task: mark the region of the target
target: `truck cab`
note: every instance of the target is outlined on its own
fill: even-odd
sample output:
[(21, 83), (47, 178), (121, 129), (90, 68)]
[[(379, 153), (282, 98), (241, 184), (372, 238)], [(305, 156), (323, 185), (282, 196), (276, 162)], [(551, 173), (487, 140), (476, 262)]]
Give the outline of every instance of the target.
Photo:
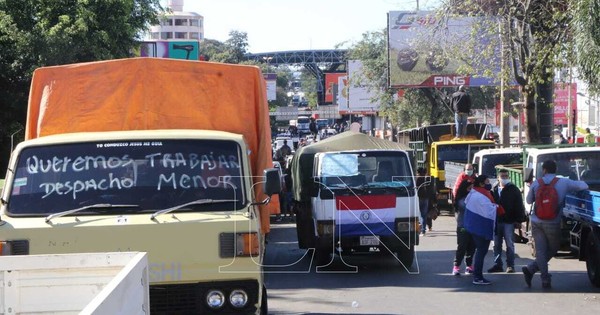
[(316, 253), (319, 261), (326, 262), (330, 254), (334, 254), (337, 248), (341, 249), (341, 254), (376, 251), (397, 255), (399, 261), (407, 268), (412, 265), (414, 254), (414, 246), (418, 244), (417, 227), (417, 219), (418, 205), (409, 155), (405, 151), (387, 150), (356, 150), (352, 151), (325, 152), (316, 154), (314, 160), (314, 183), (317, 193), (311, 200), (312, 215), (316, 229), (315, 233)]
[[(57, 254), (87, 252), (148, 251), (151, 311), (158, 313), (184, 309), (205, 313), (220, 312), (258, 313), (266, 298), (261, 264), (265, 237), (260, 231), (259, 213), (252, 187), (248, 150), (242, 136), (225, 132), (193, 130), (95, 132), (64, 134), (42, 137), (20, 143), (11, 158), (2, 195), (2, 205), (0, 209), (0, 237), (3, 255)], [(174, 293), (180, 297), (177, 301), (171, 298)]]

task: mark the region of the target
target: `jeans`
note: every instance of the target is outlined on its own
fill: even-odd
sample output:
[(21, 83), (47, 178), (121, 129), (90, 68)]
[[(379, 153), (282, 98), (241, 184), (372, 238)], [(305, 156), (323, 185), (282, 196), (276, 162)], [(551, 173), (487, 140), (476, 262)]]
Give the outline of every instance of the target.
[(507, 267), (511, 267), (514, 268), (515, 252), (514, 241), (513, 237), (514, 233), (514, 223), (502, 223), (498, 222), (496, 228), (496, 232), (494, 236), (494, 245), (493, 249), (494, 255), (494, 263), (496, 266), (503, 267), (502, 254), (502, 244), (504, 239), (506, 246), (506, 261)]
[(548, 262), (557, 252), (560, 246), (561, 234), (560, 223), (548, 222), (531, 222), (532, 230), (532, 234), (535, 244), (536, 255), (535, 260), (527, 265), (528, 270), (533, 274), (540, 270), (542, 283), (550, 283), (551, 279), (551, 276), (548, 271)]
[(421, 233), (425, 233), (426, 229), (427, 218), (429, 207), (429, 199), (427, 198), (419, 198), (419, 206), (421, 218)]
[(471, 266), (473, 263), (473, 254), (475, 251), (475, 244), (472, 236), (465, 228), (457, 227), (457, 248), (454, 261), (454, 266), (460, 266), (464, 258), (465, 260), (466, 266)]
[(484, 237), (475, 234), (471, 234), (475, 243), (476, 250), (474, 256), (474, 270), (473, 274), (475, 280), (483, 279), (483, 269), (484, 259), (488, 251), (489, 247), (491, 241), (484, 238)]
[(462, 113), (456, 112), (455, 115), (456, 137), (462, 137), (466, 136), (466, 131), (468, 120), (467, 121), (468, 115), (468, 113)]

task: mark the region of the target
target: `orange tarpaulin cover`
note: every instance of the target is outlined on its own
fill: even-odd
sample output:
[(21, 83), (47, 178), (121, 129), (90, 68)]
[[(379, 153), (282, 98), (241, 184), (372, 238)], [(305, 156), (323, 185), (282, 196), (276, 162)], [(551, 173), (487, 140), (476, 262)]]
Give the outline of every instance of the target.
[[(269, 118), (265, 84), (260, 71), (257, 67), (181, 60), (152, 58), (134, 58), (39, 68), (34, 73), (30, 92), (25, 139), (30, 139), (53, 134), (94, 131), (143, 130), (160, 129), (201, 129), (226, 131), (243, 135), (251, 151), (250, 156), (253, 176), (262, 176), (263, 169), (272, 167)], [(262, 232), (269, 232), (269, 214), (279, 213), (279, 206), (276, 201), (261, 209)], [(257, 192), (259, 200), (265, 196)]]

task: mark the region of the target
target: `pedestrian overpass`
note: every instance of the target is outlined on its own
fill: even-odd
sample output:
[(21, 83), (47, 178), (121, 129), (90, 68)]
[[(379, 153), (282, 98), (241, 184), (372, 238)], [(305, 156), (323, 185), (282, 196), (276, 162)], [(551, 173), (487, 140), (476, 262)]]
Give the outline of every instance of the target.
[(246, 60), (254, 61), (260, 63), (265, 63), (269, 65), (294, 65), (303, 66), (309, 70), (315, 77), (317, 82), (316, 90), (317, 92), (318, 104), (325, 104), (325, 73), (346, 72), (347, 55), (348, 51), (343, 49), (336, 49), (332, 50), (304, 50), (292, 51), (270, 52), (245, 55)]

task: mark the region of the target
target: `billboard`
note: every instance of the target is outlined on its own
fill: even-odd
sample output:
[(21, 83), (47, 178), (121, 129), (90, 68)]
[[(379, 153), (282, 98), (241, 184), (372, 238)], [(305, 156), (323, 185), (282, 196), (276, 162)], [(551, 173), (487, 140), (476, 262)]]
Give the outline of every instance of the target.
[(167, 58), (191, 60), (199, 60), (199, 41), (148, 41), (141, 43), (140, 52), (140, 57), (152, 57)]
[[(577, 87), (576, 83), (557, 83), (554, 87), (554, 125), (568, 125), (568, 119), (573, 117), (573, 111), (577, 111)], [(571, 114), (568, 113), (569, 103), (569, 90), (570, 88), (571, 106)]]
[[(486, 21), (473, 17), (458, 17), (448, 19), (444, 28), (439, 29), (435, 12), (421, 11), (417, 12), (403, 11), (390, 11), (388, 15), (388, 46), (389, 86), (394, 87), (447, 87), (464, 85), (468, 86), (497, 85), (491, 78), (484, 78), (477, 75), (473, 76), (458, 75), (457, 70), (465, 62), (460, 60), (470, 59), (466, 56), (453, 56), (453, 51), (470, 43), (475, 24)], [(499, 64), (499, 60), (482, 58), (478, 56), (476, 62), (489, 69), (492, 65)], [(488, 36), (481, 35), (477, 44), (481, 47), (498, 44)], [(499, 73), (499, 66), (498, 69), (492, 72)]]
[(348, 94), (348, 113), (355, 114), (373, 114), (379, 110), (379, 104), (371, 102), (371, 99), (376, 95), (365, 86), (356, 81), (356, 79), (362, 71), (362, 62), (358, 60), (349, 60), (347, 65), (349, 81), (347, 86)]
[(337, 96), (338, 112), (343, 115), (343, 114), (347, 114), (348, 110), (348, 76), (340, 76), (342, 77), (338, 77), (338, 90), (337, 88), (338, 93)]
[(264, 73), (263, 76), (266, 82), (266, 88), (267, 100), (270, 101), (276, 100), (276, 84), (277, 74), (275, 73)]
[(325, 103), (333, 103), (334, 89), (334, 85), (338, 84), (338, 78), (344, 76), (346, 76), (346, 73), (325, 73)]

